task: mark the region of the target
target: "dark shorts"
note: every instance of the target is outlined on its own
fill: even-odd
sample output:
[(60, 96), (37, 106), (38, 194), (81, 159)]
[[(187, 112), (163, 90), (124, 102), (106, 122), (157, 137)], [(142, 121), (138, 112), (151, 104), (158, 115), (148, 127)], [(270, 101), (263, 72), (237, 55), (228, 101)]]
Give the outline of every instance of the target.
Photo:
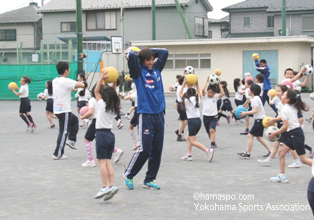
[(78, 108), (80, 109), (85, 106), (86, 106), (88, 102), (86, 101), (79, 101), (78, 104)]
[(115, 142), (115, 136), (111, 131), (110, 129), (96, 129), (96, 151), (97, 159), (111, 159), (114, 150)]
[(262, 123), (262, 119), (256, 119), (254, 122), (254, 123), (249, 133), (254, 136), (257, 137), (261, 137), (263, 136), (264, 128), (263, 124)]
[(84, 137), (85, 139), (89, 141), (93, 141), (95, 137), (96, 131), (95, 124), (96, 126), (96, 119), (93, 119), (91, 124), (89, 126)]
[(243, 95), (242, 103), (245, 103), (247, 99), (245, 95)]
[(130, 122), (130, 124), (134, 127), (136, 127), (138, 123), (138, 120), (137, 107), (135, 107), (134, 112), (134, 114)]
[(131, 104), (133, 108), (135, 106), (135, 102), (132, 101), (132, 104)]
[(308, 201), (312, 210), (313, 215), (314, 217), (314, 178), (312, 177), (308, 185), (307, 193)]
[(218, 99), (217, 102), (217, 110), (219, 111), (221, 107), (222, 99)]
[(233, 109), (231, 103), (229, 99), (224, 99), (223, 102), (223, 104), (221, 108), (222, 111), (230, 111), (230, 113)]
[(216, 126), (218, 119), (218, 115), (214, 116), (206, 116), (204, 114), (203, 118), (203, 121), (206, 132), (209, 134), (210, 129), (212, 129), (216, 130)]
[(303, 115), (301, 111), (298, 111), (297, 113), (298, 119), (303, 118)]
[(244, 103), (242, 102), (244, 101), (235, 99), (235, 102), (236, 106), (242, 105)]
[(188, 119), (188, 128), (189, 136), (196, 136), (198, 133), (201, 127), (201, 119), (199, 118), (190, 118), (192, 119)]
[(181, 107), (181, 103), (178, 103), (177, 110), (179, 114), (179, 117), (181, 121), (187, 120), (187, 118), (186, 111), (182, 110)]
[(304, 143), (305, 139), (303, 131), (301, 128), (297, 128), (288, 132), (288, 137), (285, 143), (285, 145), (289, 147), (291, 149), (296, 151), (298, 155), (304, 155), (305, 153)]
[(53, 113), (53, 106), (54, 100), (52, 99), (47, 99), (46, 111)]
[[(281, 133), (280, 139), (277, 141), (284, 143), (285, 143), (288, 138), (288, 133), (286, 132), (282, 132), (284, 133)], [(277, 126), (279, 129), (283, 126), (283, 122), (281, 120), (277, 122)]]
[(20, 101), (20, 106), (19, 113), (23, 113), (26, 114), (27, 112), (31, 112), (31, 107), (29, 98), (21, 98)]

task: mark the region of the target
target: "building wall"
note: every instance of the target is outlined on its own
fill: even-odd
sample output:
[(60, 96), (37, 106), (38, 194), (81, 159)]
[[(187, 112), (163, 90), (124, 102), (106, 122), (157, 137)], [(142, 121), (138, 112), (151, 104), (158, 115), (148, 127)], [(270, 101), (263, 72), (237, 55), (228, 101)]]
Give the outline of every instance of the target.
[[(314, 35), (314, 31), (312, 32), (307, 32), (309, 31), (303, 32), (302, 29), (302, 15), (300, 14), (287, 14), (286, 21), (286, 28), (289, 29), (290, 33), (290, 35)], [(278, 29), (281, 29), (282, 27), (282, 19), (280, 14), (276, 15), (275, 14), (274, 27), (274, 32), (275, 36), (278, 36)]]
[(213, 23), (209, 23), (209, 30), (212, 31), (212, 39), (220, 39), (221, 37), (221, 24)]
[[(232, 12), (230, 13), (230, 17), (231, 33), (245, 33), (264, 32), (271, 32), (275, 29), (273, 28), (267, 28), (267, 16), (272, 15), (270, 14), (266, 14), (265, 10), (261, 11), (257, 11), (241, 12)], [(244, 17), (250, 17), (250, 26), (248, 27), (244, 27)]]
[(6, 29), (16, 29), (16, 35), (17, 33), (16, 40), (17, 41), (0, 41), (0, 48), (2, 49), (15, 48), (22, 43), (22, 47), (25, 48), (34, 48), (34, 27), (32, 24), (28, 23), (18, 24), (18, 23), (13, 25), (11, 24), (0, 24), (0, 28), (1, 30)]
[[(205, 81), (207, 76), (214, 73), (214, 70), (218, 68), (222, 70), (221, 80), (227, 80), (229, 92), (234, 93), (233, 84), (234, 78), (242, 78), (244, 73), (243, 68), (243, 51), (250, 50), (278, 50), (278, 73), (271, 73), (274, 74), (278, 74), (278, 82), (281, 82), (284, 78), (282, 74), (286, 68), (290, 67), (296, 70), (298, 70), (305, 64), (311, 63), (311, 43), (254, 43), (256, 44), (249, 43), (227, 44), (207, 45), (191, 45), (169, 46), (157, 46), (160, 47), (166, 47), (169, 51), (170, 54), (188, 54), (211, 53), (212, 70), (196, 70), (196, 74), (199, 78), (200, 86), (202, 86)], [(182, 74), (182, 70), (163, 70), (162, 74), (163, 78), (164, 88), (167, 88), (175, 82), (175, 75)], [(310, 81), (308, 85), (311, 86), (312, 78)], [(166, 93), (167, 89), (165, 89)]]

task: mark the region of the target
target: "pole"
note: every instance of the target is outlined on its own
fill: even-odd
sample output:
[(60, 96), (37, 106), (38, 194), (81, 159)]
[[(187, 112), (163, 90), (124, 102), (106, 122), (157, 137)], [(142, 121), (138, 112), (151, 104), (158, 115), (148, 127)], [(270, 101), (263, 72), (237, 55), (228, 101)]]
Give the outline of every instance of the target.
[(156, 13), (155, 4), (155, 0), (152, 0), (152, 40), (156, 40)]
[(286, 36), (286, 0), (282, 0), (282, 36)]
[(78, 63), (77, 65), (78, 69), (78, 73), (82, 73), (83, 71), (83, 58), (80, 58), (80, 54), (83, 53), (82, 40), (83, 42), (82, 34), (83, 36), (82, 29), (82, 11), (81, 0), (76, 0), (76, 19), (77, 43), (77, 59)]
[(189, 39), (192, 39), (192, 35), (191, 34), (185, 18), (182, 11), (181, 7), (178, 1), (179, 0), (175, 0), (176, 6), (178, 11), (180, 15), (184, 26), (186, 30), (187, 36), (188, 34)]
[[(124, 61), (125, 63), (124, 58), (124, 5), (123, 0), (121, 0), (121, 28), (122, 44), (122, 76), (124, 77), (125, 66)], [(124, 91), (124, 84), (123, 82), (122, 91), (123, 93)], [(124, 83), (124, 78), (122, 80)]]

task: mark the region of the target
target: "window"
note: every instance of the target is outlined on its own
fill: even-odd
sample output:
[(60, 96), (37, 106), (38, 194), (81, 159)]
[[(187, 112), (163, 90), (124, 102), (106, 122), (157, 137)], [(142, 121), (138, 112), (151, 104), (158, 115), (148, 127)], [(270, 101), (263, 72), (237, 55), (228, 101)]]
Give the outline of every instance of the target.
[(0, 41), (16, 41), (16, 29), (8, 29), (6, 30), (0, 30)]
[(250, 27), (250, 17), (244, 17), (244, 27)]
[(267, 28), (273, 28), (274, 26), (274, 16), (267, 16)]
[(61, 32), (76, 32), (76, 22), (61, 22)]
[(192, 66), (197, 69), (201, 69), (199, 68), (206, 69), (210, 69), (211, 67), (211, 54), (175, 54), (173, 55), (169, 55), (168, 58), (167, 62), (165, 66), (165, 69), (177, 69), (182, 70), (187, 66)]
[(108, 12), (100, 11), (98, 12), (87, 12), (86, 15), (86, 29), (89, 30), (113, 30), (117, 28), (116, 25), (116, 12), (114, 11)]
[[(199, 17), (195, 17), (195, 35), (198, 36), (204, 36), (204, 19)], [(208, 25), (207, 23), (206, 25)]]
[(212, 39), (212, 31), (208, 31), (208, 38)]
[(311, 16), (306, 16), (302, 17), (302, 31), (314, 31), (314, 17), (313, 15)]

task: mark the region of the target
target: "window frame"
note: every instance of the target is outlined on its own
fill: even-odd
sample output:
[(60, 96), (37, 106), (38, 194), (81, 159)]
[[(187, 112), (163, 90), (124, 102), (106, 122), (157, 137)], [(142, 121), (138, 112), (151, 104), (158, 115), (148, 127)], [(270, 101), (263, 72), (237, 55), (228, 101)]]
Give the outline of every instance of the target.
[[(251, 27), (251, 22), (250, 18), (252, 17), (243, 17), (243, 26), (244, 28), (248, 28)], [(249, 25), (245, 25), (245, 19), (248, 18), (249, 20)]]
[[(275, 22), (274, 15), (271, 15), (267, 16), (267, 28), (269, 29), (273, 29), (275, 24)], [(271, 20), (270, 24), (271, 22), (272, 26), (269, 26), (269, 17), (271, 19), (270, 22)]]
[[(203, 17), (198, 17), (196, 16), (194, 20), (195, 28), (195, 36), (200, 36), (204, 37), (204, 32), (205, 28), (204, 19)], [(201, 19), (202, 21), (202, 34), (198, 34), (197, 29), (198, 28), (197, 24), (201, 24), (196, 22), (197, 19)]]
[[(194, 67), (194, 69), (196, 69), (201, 70), (199, 69), (211, 70), (211, 55), (210, 53), (206, 53), (206, 54), (169, 54), (168, 59), (172, 61), (172, 68), (163, 68), (166, 70), (181, 70), (185, 68), (176, 68), (176, 61), (179, 60), (185, 60), (187, 64), (188, 60), (197, 60), (198, 64), (198, 67)], [(210, 68), (202, 68), (201, 65), (201, 60), (210, 60)], [(177, 55), (177, 57), (175, 56)]]
[[(0, 39), (0, 41), (17, 41), (17, 33), (16, 29), (0, 29), (0, 31), (4, 31), (5, 40), (4, 38), (4, 40)], [(10, 31), (14, 31), (15, 32), (14, 37), (14, 39), (8, 39), (7, 37), (8, 35), (9, 34), (5, 33)]]
[(313, 29), (303, 29), (303, 19), (306, 18), (312, 17), (314, 21), (314, 15), (302, 15), (301, 17), (302, 19), (301, 24), (302, 32), (313, 32), (314, 31), (314, 27)]
[[(106, 11), (100, 10), (102, 11), (86, 11), (85, 14), (86, 27), (86, 31), (95, 31), (112, 30), (117, 30), (117, 12), (114, 10)], [(105, 28), (97, 28), (97, 17), (97, 13), (104, 13), (105, 15), (104, 17), (106, 18), (106, 13), (110, 13), (110, 15), (113, 11), (114, 12), (115, 20), (115, 28), (106, 28), (106, 21), (104, 21), (105, 25)], [(92, 14), (93, 12), (95, 15), (95, 26), (96, 28), (94, 29), (89, 29), (88, 26), (88, 14)], [(111, 18), (111, 15), (110, 16)]]
[[(60, 32), (63, 33), (71, 33), (76, 32), (76, 22), (74, 21), (71, 21), (67, 22), (60, 22)], [(70, 25), (70, 31), (62, 31), (62, 24), (64, 24), (65, 23), (69, 23)], [(71, 23), (74, 23), (75, 25), (75, 30), (73, 31), (71, 31)]]

